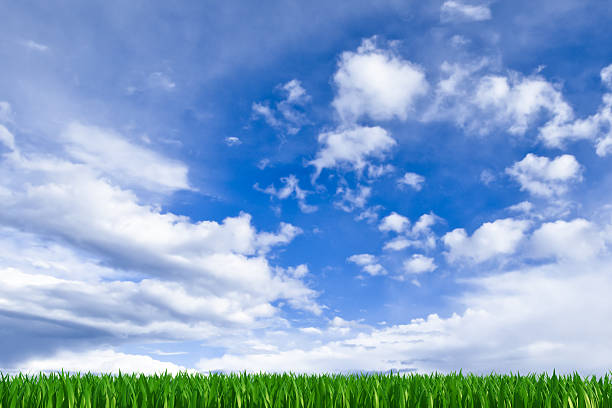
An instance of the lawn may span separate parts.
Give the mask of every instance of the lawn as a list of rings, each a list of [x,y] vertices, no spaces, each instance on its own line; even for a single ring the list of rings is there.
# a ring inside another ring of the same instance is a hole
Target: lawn
[[[480,376],[457,373],[448,375],[436,374],[427,375],[411,374],[323,375],[267,374],[212,374],[208,375],[183,373],[176,375],[106,375],[58,373],[32,376],[0,376],[0,408],[37,407],[43,408],[60,407],[128,407],[132,408],[163,407],[189,408],[194,407],[378,407],[513,407],[566,407],[571,408],[612,407],[612,376],[583,378],[578,375],[494,375]]]

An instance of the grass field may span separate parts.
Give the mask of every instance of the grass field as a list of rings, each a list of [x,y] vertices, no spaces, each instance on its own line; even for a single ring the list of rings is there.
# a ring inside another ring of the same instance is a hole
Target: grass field
[[[447,375],[436,374],[430,375],[293,375],[289,374],[195,375],[183,374],[175,375],[80,375],[52,374],[33,376],[0,376],[0,408],[37,407],[43,408],[58,407],[128,407],[132,408],[165,407],[187,408],[196,407],[395,407],[532,407],[571,408],[612,407],[612,376],[582,378],[576,374],[570,376],[544,375],[494,375],[482,376],[455,374]]]

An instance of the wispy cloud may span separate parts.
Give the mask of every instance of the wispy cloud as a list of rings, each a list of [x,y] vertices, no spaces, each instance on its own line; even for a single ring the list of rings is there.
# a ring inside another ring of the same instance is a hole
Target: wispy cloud
[[[488,5],[481,4],[479,5],[475,5],[464,3],[460,1],[448,0],[442,4],[440,11],[440,17],[443,22],[462,21],[483,21],[491,19],[491,11]]]
[[[32,40],[26,40],[22,42],[23,45],[29,49],[40,52],[45,52],[49,51],[49,47],[46,45],[37,42]]]
[[[311,98],[301,84],[300,80],[294,79],[277,87],[285,96],[272,107],[269,102],[257,102],[253,103],[252,108],[253,114],[255,118],[260,117],[264,119],[267,124],[278,131],[288,135],[296,135],[301,129],[301,128],[309,123],[304,110],[305,105],[309,102]]]

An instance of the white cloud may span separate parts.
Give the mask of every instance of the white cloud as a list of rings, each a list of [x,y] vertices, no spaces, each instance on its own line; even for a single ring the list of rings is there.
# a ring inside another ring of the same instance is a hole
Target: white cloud
[[[225,143],[229,146],[236,146],[242,144],[242,141],[237,137],[233,136],[229,136],[224,139]]]
[[[430,228],[437,222],[442,219],[436,215],[432,212],[430,213],[421,215],[417,221],[414,225],[411,231],[413,235],[426,234],[432,233]]]
[[[176,85],[169,76],[161,72],[155,72],[150,74],[147,80],[148,86],[151,88],[161,89],[165,91],[171,91],[175,89]]]
[[[474,5],[466,4],[462,2],[453,0],[447,0],[442,5],[440,11],[440,19],[444,22],[467,21],[482,21],[491,19],[491,11],[487,5]]]
[[[386,274],[386,271],[382,265],[378,264],[369,264],[371,265],[367,265],[363,266],[362,270],[372,276],[382,275]]]
[[[220,327],[231,327],[235,325],[253,325],[256,319],[273,317],[275,310],[270,305],[258,304],[245,305],[237,296],[207,293],[199,288],[187,288],[184,283],[162,281],[158,279],[146,279],[136,282],[125,280],[83,282],[79,279],[71,280],[52,277],[52,267],[41,273],[28,273],[12,268],[2,269],[0,296],[3,310],[8,313],[26,314],[39,319],[49,319],[60,324],[69,324],[81,326],[84,333],[95,329],[111,337],[138,337],[143,336],[161,339],[205,339],[218,334]]]
[[[300,328],[299,331],[303,333],[315,335],[321,335],[322,333],[323,332],[319,329],[314,327],[307,327],[303,328]]]
[[[158,350],[151,351],[150,354],[152,354],[162,356],[169,356],[184,355],[189,354],[188,352],[180,351],[173,352],[169,352],[157,349]]]
[[[368,254],[355,254],[357,255],[353,255],[347,259],[348,261],[356,264],[362,266],[374,263],[376,262],[376,258],[374,255]]]
[[[480,180],[483,184],[488,186],[489,185],[494,181],[496,180],[496,177],[490,170],[486,169],[481,172],[480,176]]]
[[[263,254],[269,252],[271,248],[275,246],[288,244],[297,236],[303,233],[301,229],[288,223],[281,222],[278,232],[274,233],[266,232],[259,233],[255,242],[255,247],[258,248],[258,253]],[[249,220],[250,216],[248,216]]]
[[[272,109],[267,105],[260,103],[253,103],[252,108],[253,112],[258,115],[262,116],[268,125],[275,128],[281,127],[281,122],[276,118]]]
[[[167,268],[183,268],[183,272],[166,273],[144,271],[149,261],[143,261],[143,267],[135,273],[119,272],[100,267],[95,260],[86,262],[65,247],[31,251],[14,249],[1,239],[2,270],[0,296],[3,311],[14,313],[27,313],[32,316],[60,321],[67,321],[92,329],[102,330],[110,334],[126,336],[159,336],[163,338],[205,338],[215,334],[218,326],[255,325],[258,318],[272,318],[277,311],[268,302],[278,289],[285,293],[281,298],[286,298],[295,307],[318,313],[318,307],[308,300],[309,295],[298,281],[307,271],[301,266],[273,272],[264,257],[248,258],[242,255],[219,252],[204,256],[175,255],[178,259],[174,266],[165,259]],[[269,246],[290,242],[299,231],[287,224],[283,224],[278,234],[262,233],[255,237],[257,246],[269,250]],[[28,239],[14,230],[9,236],[21,238],[24,245],[40,246],[42,242]],[[233,275],[225,274],[226,268],[232,268]],[[10,255],[11,251],[20,255],[19,259]],[[154,276],[141,279],[146,272]],[[244,283],[238,286],[233,280],[240,280]],[[58,304],[58,296],[65,300]]]
[[[607,340],[612,334],[612,328],[600,323],[607,320],[606,312],[612,308],[612,300],[607,294],[612,286],[612,278],[609,273],[612,262],[609,252],[604,251],[601,232],[594,224],[582,219],[566,222],[545,223],[529,241],[527,251],[516,257],[535,257],[536,240],[545,246],[537,256],[553,257],[545,264],[537,267],[523,266],[511,272],[488,271],[482,276],[460,280],[472,288],[455,298],[460,312],[444,317],[434,314],[402,324],[379,328],[362,325],[344,333],[342,338],[333,338],[322,332],[317,341],[280,345],[274,352],[241,354],[229,352],[220,357],[200,360],[197,366],[200,370],[251,371],[278,372],[298,368],[300,372],[353,372],[397,370],[407,372],[448,372],[460,370],[477,374],[539,371],[571,373],[577,370],[581,375],[605,374],[612,363],[612,350]],[[508,219],[485,224],[469,238],[480,253],[480,258],[486,258],[492,253],[513,253],[514,243],[506,247],[495,244],[482,254],[492,237],[513,242],[522,241],[528,222]],[[407,262],[405,279],[419,271],[423,273],[435,269],[433,259],[421,255],[411,257],[419,262]],[[377,262],[377,258],[368,253],[354,256],[355,263],[366,266]],[[578,244],[575,251],[568,250],[572,242]]]
[[[306,264],[302,264],[295,267],[288,267],[286,270],[287,274],[295,278],[300,279],[306,276],[309,272],[308,266]]]
[[[574,115],[572,108],[565,100],[557,86],[538,75],[525,76],[511,70],[507,75],[487,74],[486,71],[496,67],[491,60],[484,58],[471,64],[451,64],[445,61],[440,68],[442,76],[436,87],[434,100],[422,117],[423,121],[442,120],[451,120],[469,132],[484,135],[497,131],[505,131],[513,135],[524,135],[530,127],[540,122],[544,116],[547,120],[539,131],[538,137],[546,143],[548,128],[557,126],[573,119]]]
[[[523,201],[521,202],[508,207],[509,212],[510,211],[517,212],[526,214],[530,213],[533,209],[533,207],[534,207],[532,203],[528,201]]]
[[[383,158],[388,151],[398,143],[390,136],[386,130],[380,127],[368,127],[358,126],[345,129],[339,129],[329,132],[325,132],[318,135],[318,143],[322,146],[318,152],[315,159],[309,162],[316,170],[313,176],[313,180],[317,179],[323,169],[328,168],[328,169],[340,166],[346,166],[351,169],[360,172],[369,164],[368,159],[375,158]]]
[[[406,120],[417,98],[426,93],[428,86],[423,70],[418,66],[396,55],[392,51],[381,49],[376,46],[376,38],[364,39],[357,52],[346,51],[341,55],[337,71],[334,76],[334,82],[337,87],[337,95],[332,103],[344,123],[353,123],[363,116],[376,120],[387,120],[395,118]]]
[[[366,205],[367,201],[371,194],[372,189],[369,186],[359,185],[353,190],[345,185],[341,185],[337,187],[336,195],[340,195],[340,199],[334,202],[334,206],[346,212],[351,212],[357,209],[362,208]]]
[[[470,237],[462,227],[443,235],[442,240],[449,250],[446,254],[449,261],[452,262],[462,259],[470,260],[476,262],[482,262],[501,255],[509,255],[514,253],[524,238],[525,233],[529,226],[528,222],[524,220],[517,220],[510,218],[506,218],[482,224]]]
[[[23,41],[23,45],[28,48],[35,51],[41,52],[45,52],[49,50],[48,46],[37,42],[32,40],[26,40],[28,41]]]
[[[373,223],[377,221],[378,219],[378,213],[382,208],[382,206],[378,205],[367,208],[363,211],[357,216],[355,218],[356,221],[366,220],[367,223]]]
[[[263,170],[270,165],[270,159],[266,158],[263,158],[265,159],[261,159],[257,164],[257,167],[261,170]]]
[[[612,364],[612,348],[608,340],[612,335],[612,326],[600,323],[607,321],[612,305],[612,299],[608,294],[612,285],[609,260],[605,263],[596,263],[577,270],[575,264],[555,264],[471,279],[463,282],[473,287],[457,299],[461,312],[444,317],[434,314],[405,323],[377,328],[363,328],[349,337],[317,344],[309,343],[301,347],[285,346],[275,352],[242,354],[228,353],[220,357],[201,359],[196,366],[202,371],[224,370],[228,371],[275,372],[291,371],[308,372],[357,372],[396,370],[424,373],[435,372],[447,373],[460,370],[480,374],[518,372],[553,372],[570,374],[577,371],[582,375],[605,375]]]
[[[395,167],[393,165],[389,164],[385,164],[377,165],[369,164],[367,167],[367,172],[368,178],[373,179],[375,179],[387,174],[391,173],[395,171]]]
[[[533,234],[530,240],[531,251],[531,255],[535,257],[542,258],[552,257],[563,260],[565,259],[582,261],[590,259],[603,252],[605,245],[604,237],[595,225],[589,221],[584,219],[579,218],[571,221],[558,220],[554,222],[546,223],[542,224]]]
[[[610,64],[602,69],[600,73],[601,80],[602,82],[607,88],[612,89],[612,64]]]
[[[601,105],[596,113],[583,119],[577,119],[573,121],[571,117],[564,121],[557,121],[548,124],[541,129],[541,137],[548,146],[557,147],[564,147],[567,141],[571,141],[583,139],[592,140],[595,142],[596,154],[600,156],[605,156],[612,153],[612,93],[606,93],[603,96]],[[612,91],[612,64],[601,70],[600,76],[603,83],[608,89],[608,91]]]
[[[62,142],[67,154],[74,160],[109,177],[113,177],[123,183],[155,191],[163,192],[190,188],[187,176],[188,170],[185,165],[177,161],[171,160],[147,148],[132,143],[114,131],[93,126],[89,126],[74,122],[69,125],[61,135]]]
[[[380,231],[393,231],[397,233],[401,233],[405,231],[410,225],[410,220],[406,217],[399,214],[395,212],[393,212],[382,219],[378,227]]]
[[[269,126],[290,135],[297,134],[303,126],[309,123],[303,111],[303,107],[310,101],[310,97],[299,80],[295,79],[276,87],[286,96],[272,107],[267,101],[262,103],[253,103],[252,110],[255,117],[261,116]]]
[[[412,187],[414,190],[419,191],[422,189],[422,186],[425,181],[424,177],[418,174],[411,172],[406,172],[402,178],[398,179],[398,183],[402,185],[406,185]]]
[[[0,124],[0,144],[2,144],[12,151],[16,150],[15,149],[15,140],[13,135],[5,126]]]
[[[542,128],[540,134],[541,138],[546,145],[550,147],[562,148],[566,146],[567,141],[573,141],[583,139],[596,139],[602,134],[603,130],[601,127],[605,127],[612,117],[610,114],[610,102],[604,94],[604,103],[600,108],[599,112],[584,119],[578,119],[574,121],[567,121],[548,124]],[[606,139],[605,132],[604,136],[600,138],[597,147],[597,154],[603,157],[606,153],[606,146],[599,147],[600,143]]]
[[[411,258],[407,259],[403,262],[403,270],[405,274],[412,275],[425,273],[434,271],[437,267],[435,263],[433,258],[427,257],[421,254],[413,254]]]
[[[168,373],[173,374],[188,371],[185,367],[168,362],[159,361],[145,355],[136,355],[117,352],[109,348],[101,348],[83,352],[61,351],[50,357],[33,358],[20,364],[20,372],[35,375],[41,372],[47,373],[56,372],[61,368],[67,373],[84,373],[88,372],[100,374],[116,374],[120,371],[127,374],[143,374],[147,375]],[[192,374],[196,370],[190,370]]]
[[[514,163],[513,166],[506,169],[506,173],[513,177],[520,185],[522,191],[527,191],[534,195],[546,197],[550,197],[562,195],[567,191],[569,183],[582,181],[582,168],[573,155],[566,154],[557,157],[552,160],[546,157],[537,156],[529,152],[521,161]]]
[[[100,137],[88,145],[81,134],[68,137],[69,154],[80,159],[76,162],[30,152],[15,152],[0,159],[0,224],[10,229],[5,240],[0,233],[0,308],[4,313],[31,316],[24,320],[4,318],[2,324],[18,338],[30,338],[23,324],[48,321],[52,328],[36,335],[43,344],[35,346],[40,352],[59,345],[44,337],[46,332],[69,331],[74,339],[82,338],[91,348],[100,342],[120,342],[134,337],[152,339],[203,339],[217,335],[222,329],[228,335],[239,328],[261,327],[281,320],[274,302],[281,301],[291,307],[319,314],[322,308],[313,300],[318,295],[297,277],[302,269],[288,270],[272,268],[267,257],[274,247],[291,242],[302,230],[283,222],[276,233],[256,231],[247,213],[220,221],[195,221],[143,202],[140,196],[116,183],[136,184],[149,183],[151,177],[131,165],[120,163],[110,155],[116,145],[125,148],[134,155],[125,159],[137,161],[147,158],[161,162],[146,164],[149,169],[185,168],[180,162],[166,167],[167,159],[121,140],[119,135],[95,129],[91,135]],[[109,155],[109,162],[103,163],[93,152]],[[32,353],[26,343],[19,350]]]
[[[413,240],[408,239],[402,236],[400,236],[386,242],[383,248],[385,250],[400,251],[411,246],[418,246],[418,242]]]
[[[272,184],[264,189],[260,188],[257,183],[253,186],[256,190],[260,191],[282,200],[289,198],[290,196],[294,196],[298,203],[300,210],[305,213],[311,213],[319,209],[315,206],[313,206],[306,203],[306,196],[312,192],[304,190],[299,187],[299,180],[292,174],[287,177],[282,177],[280,182],[285,183],[283,187],[277,190]]]
[[[465,37],[461,35],[454,35],[451,39],[451,44],[456,47],[461,47],[466,45],[470,43],[471,41]]]
[[[386,242],[383,249],[388,250],[400,251],[408,247],[413,247],[425,250],[430,250],[436,248],[436,236],[430,228],[436,223],[442,219],[433,213],[425,214],[421,215],[411,228],[409,219],[394,212],[383,219],[379,226],[379,230],[384,231],[393,231],[399,234],[404,234],[394,238],[390,241]]]
[[[11,105],[8,102],[4,101],[0,101],[0,123],[7,123],[12,122],[13,118],[13,114]]]
[[[346,260],[362,267],[362,271],[372,276],[383,275],[387,273],[384,267],[378,263],[378,259],[374,255],[368,254],[358,254],[350,256],[350,257]]]
[[[286,92],[286,97],[285,101],[289,103],[298,104],[302,105],[309,101],[310,97],[302,86],[300,80],[294,79],[282,85],[282,89]]]
[[[518,77],[486,76],[480,80],[475,96],[475,102],[478,107],[495,115],[494,120],[500,123],[506,123],[511,134],[524,134],[532,123],[537,119],[537,115],[543,110],[548,112],[553,117],[548,123],[561,123],[573,117],[573,111],[556,88],[541,77],[532,77],[522,78]]]

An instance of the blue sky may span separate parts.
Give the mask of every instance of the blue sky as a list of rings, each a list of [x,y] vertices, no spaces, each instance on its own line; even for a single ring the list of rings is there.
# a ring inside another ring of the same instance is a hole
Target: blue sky
[[[0,367],[4,372],[73,371],[331,371],[469,372],[564,371],[603,374],[612,366],[610,315],[612,282],[612,66],[610,12],[603,1],[486,2],[447,0],[427,2],[185,2],[171,5],[161,2],[21,2],[0,4],[0,246]]]

